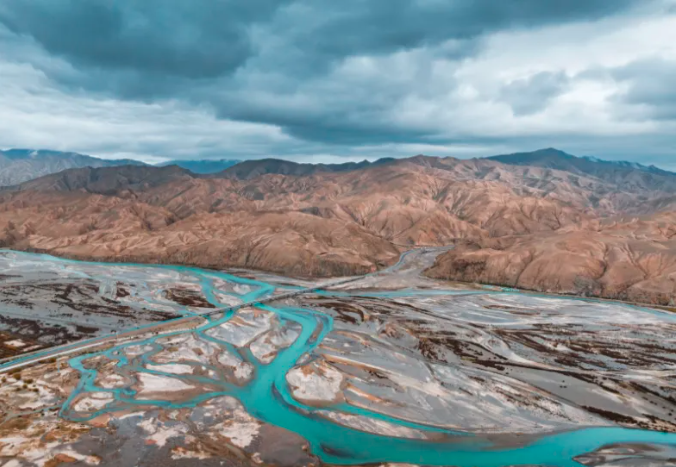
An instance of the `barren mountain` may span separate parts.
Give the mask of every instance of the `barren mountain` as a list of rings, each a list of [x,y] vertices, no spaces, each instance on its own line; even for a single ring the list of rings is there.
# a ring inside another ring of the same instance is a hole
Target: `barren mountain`
[[[591,157],[577,157],[552,148],[548,148],[528,153],[519,153],[490,157],[489,159],[512,165],[542,167],[565,171],[573,174],[585,176],[592,176],[621,187],[625,191],[636,192],[658,190],[676,191],[676,174],[658,168],[654,166],[647,166],[637,163],[622,161],[606,161]]]
[[[241,162],[240,160],[220,159],[222,160],[172,160],[156,165],[160,167],[175,165],[188,170],[196,174],[207,174],[220,172]]]
[[[15,185],[45,175],[59,172],[70,168],[93,167],[104,167],[124,165],[143,165],[142,163],[132,160],[105,160],[70,152],[65,152],[42,150],[18,149],[12,149],[0,152],[0,186]]]
[[[388,242],[357,225],[319,218],[298,212],[266,212],[202,213],[179,219],[169,210],[130,199],[83,193],[25,192],[14,194],[0,209],[0,225],[4,225],[3,232],[5,245],[22,249],[33,249],[83,259],[190,264],[206,267],[243,266],[302,275],[327,276],[369,272],[398,259],[399,251]]]
[[[297,175],[295,176],[309,175],[326,172],[344,172],[362,169],[367,167],[385,164],[395,161],[395,159],[387,158],[383,158],[372,163],[366,160],[357,163],[353,162],[338,164],[321,164],[299,163],[284,160],[274,159],[268,159],[244,161],[230,168],[226,169],[216,176],[222,178],[251,179],[266,174]]]
[[[611,176],[569,167],[567,154],[556,165],[556,154],[549,154],[546,167],[531,155],[532,166],[487,159],[462,160],[421,156],[398,160],[386,159],[373,163],[314,165],[272,160],[248,161],[216,174],[199,175],[178,167],[120,167],[73,169],[36,179],[0,193],[0,228],[5,246],[83,258],[186,263],[212,267],[243,266],[299,275],[336,275],[369,271],[395,262],[400,250],[416,245],[442,245],[459,242],[457,249],[441,257],[429,273],[437,277],[502,284],[555,292],[578,293],[664,302],[669,293],[672,241],[657,232],[668,232],[669,214],[659,214],[676,201],[676,190],[672,188],[676,175],[622,166]],[[617,216],[639,212],[655,216],[632,222]],[[619,253],[630,251],[633,263]],[[658,177],[659,183],[649,183],[646,177]],[[628,180],[646,181],[629,185]]]
[[[516,236],[462,242],[453,250],[438,257],[436,263],[427,272],[431,277],[494,284],[547,292],[593,296],[673,306],[676,295],[676,212],[664,212],[640,218],[597,221],[536,235]]]
[[[190,179],[194,176],[190,172],[175,165],[158,168],[150,166],[144,166],[125,165],[120,167],[108,168],[97,168],[87,167],[79,169],[69,169],[56,174],[50,175],[26,182],[16,187],[9,188],[10,191],[73,192],[82,192],[113,195],[118,196],[128,196],[137,191],[142,192],[154,187],[165,185],[175,180],[184,179]]]

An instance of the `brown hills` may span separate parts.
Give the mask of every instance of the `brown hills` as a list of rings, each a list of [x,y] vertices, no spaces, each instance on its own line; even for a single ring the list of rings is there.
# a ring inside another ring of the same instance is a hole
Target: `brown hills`
[[[401,250],[414,245],[441,245],[459,242],[458,248],[440,257],[428,274],[437,277],[502,284],[540,290],[666,302],[674,294],[670,274],[674,248],[670,242],[670,207],[676,193],[676,175],[650,168],[610,166],[613,175],[601,176],[593,161],[582,162],[587,171],[565,166],[552,168],[550,153],[546,165],[531,156],[530,165],[487,159],[462,160],[421,156],[401,160],[387,159],[371,163],[313,165],[274,160],[246,161],[217,174],[197,175],[176,166],[161,167],[135,166],[71,169],[0,191],[0,236],[5,247],[33,249],[71,257],[129,261],[183,263],[211,267],[240,266],[297,275],[327,276],[368,272],[395,262]],[[635,220],[617,217],[639,213],[656,215]]]
[[[673,306],[676,287],[676,212],[667,212],[639,218],[607,222],[596,222],[550,232],[541,232],[536,235],[483,238],[471,241],[463,241],[453,250],[438,257],[436,263],[426,272],[432,277],[486,283],[547,292],[601,297]]]

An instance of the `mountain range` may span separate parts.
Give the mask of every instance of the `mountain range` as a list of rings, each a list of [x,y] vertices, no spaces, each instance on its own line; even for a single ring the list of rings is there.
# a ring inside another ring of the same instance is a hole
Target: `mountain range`
[[[507,164],[523,166],[534,166],[565,171],[578,175],[591,176],[613,183],[624,182],[628,181],[646,183],[653,181],[651,177],[644,176],[646,173],[658,176],[654,180],[665,180],[659,177],[670,177],[676,174],[653,166],[646,166],[635,162],[619,161],[606,161],[591,156],[577,157],[553,148],[548,148],[528,153],[519,153],[489,157],[488,159],[493,160]],[[631,174],[640,174],[635,180],[631,180]],[[647,184],[639,187],[639,189],[648,189]]]
[[[13,185],[45,175],[59,172],[66,169],[81,167],[105,167],[121,165],[139,165],[143,163],[129,159],[113,160],[106,160],[71,152],[65,152],[46,150],[18,149],[10,149],[8,150],[0,150],[0,186]]]
[[[176,165],[182,168],[184,168],[196,174],[207,174],[220,172],[241,162],[240,160],[220,159],[222,160],[172,160],[158,164],[157,165],[161,167],[172,165]]]
[[[113,160],[103,159],[77,153],[48,150],[18,149],[10,149],[8,150],[0,150],[0,186],[7,186],[16,185],[35,178],[73,168],[96,167],[108,167],[126,165],[147,165],[142,162],[130,159],[117,159]],[[160,166],[177,165],[198,174],[216,173],[228,168],[240,162],[239,160],[223,160],[171,160],[157,165]]]
[[[548,292],[587,295],[669,305],[674,297],[676,273],[676,174],[653,167],[575,157],[552,148],[539,151],[469,160],[423,156],[344,164],[301,164],[273,159],[246,161],[214,173],[201,174],[175,165],[160,166],[134,165],[69,169],[5,188],[0,193],[0,239],[4,246],[84,259],[191,264],[217,268],[239,266],[302,276],[330,276],[369,272],[396,262],[401,251],[416,245],[457,245],[454,249],[440,256],[427,274],[436,278],[487,283]]]
[[[132,159],[122,159],[110,160],[76,153],[50,150],[18,149],[9,149],[0,151],[0,186],[11,186],[36,178],[71,168],[119,166],[124,165],[148,165]],[[155,165],[161,167],[176,165],[197,174],[216,174],[237,165],[237,169],[228,172],[228,176],[238,178],[252,178],[265,173],[272,173],[288,175],[307,175],[319,172],[346,171],[394,162],[394,158],[383,158],[373,162],[366,161],[337,164],[320,164],[300,163],[276,159],[268,159],[244,161],[236,159],[207,160],[203,159],[169,160]],[[548,148],[530,152],[494,156],[485,158],[511,165],[532,166],[555,169],[582,175],[589,175],[606,179],[620,174],[620,179],[624,175],[636,171],[669,176],[675,173],[652,166],[646,166],[635,162],[619,161],[606,161],[591,156],[577,157],[553,148]]]

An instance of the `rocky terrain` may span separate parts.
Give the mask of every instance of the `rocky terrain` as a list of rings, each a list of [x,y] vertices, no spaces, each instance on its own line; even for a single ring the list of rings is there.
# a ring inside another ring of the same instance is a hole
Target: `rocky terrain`
[[[670,306],[674,306],[676,278],[676,214],[672,211],[640,217],[596,221],[536,235],[485,238],[459,243],[455,249],[440,256],[435,264],[427,272],[431,277],[486,283],[547,292],[601,297]]]
[[[400,252],[415,245],[459,245],[441,257],[428,273],[439,278],[483,282],[550,292],[584,294],[670,305],[674,290],[670,276],[674,263],[672,207],[676,201],[676,174],[636,164],[597,161],[592,158],[579,158],[551,149],[530,153],[466,160],[422,156],[357,163],[316,165],[274,160],[246,161],[214,174],[197,174],[174,165],[165,167],[137,166],[71,169],[0,191],[0,238],[3,246],[83,259],[190,264],[217,268],[231,266],[266,270],[297,276],[330,276],[368,273],[396,262]]]

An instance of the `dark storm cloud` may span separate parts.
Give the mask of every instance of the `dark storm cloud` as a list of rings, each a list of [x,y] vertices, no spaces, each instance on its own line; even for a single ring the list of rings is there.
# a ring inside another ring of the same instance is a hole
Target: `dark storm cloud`
[[[633,107],[636,113],[643,113],[644,118],[648,119],[669,120],[676,120],[676,66],[676,62],[657,58],[637,60],[624,66],[610,70],[610,74],[614,79],[627,85],[627,89],[617,96],[618,101]]]
[[[199,0],[145,0],[141,1],[75,0],[6,0],[0,8],[0,20],[11,30],[19,34],[31,36],[49,52],[65,58],[76,66],[118,70],[132,70],[136,72],[194,78],[212,77],[230,73],[244,62],[252,53],[247,28],[266,19],[284,2],[273,0],[219,1]]]
[[[628,0],[340,0],[141,0],[5,0],[0,7],[0,21],[18,36],[32,39],[49,53],[67,61],[73,70],[56,70],[34,63],[52,78],[73,90],[83,89],[131,100],[175,99],[213,107],[219,117],[279,125],[290,135],[305,140],[345,145],[372,142],[422,141],[433,132],[420,128],[403,128],[390,117],[394,107],[408,92],[425,84],[415,78],[393,84],[374,81],[340,84],[322,89],[312,85],[318,80],[329,79],[336,66],[354,56],[379,56],[426,47],[447,59],[459,60],[477,53],[483,35],[502,30],[535,27],[577,20],[590,20],[615,13],[636,2]],[[561,75],[538,75],[528,83],[514,83],[508,94],[518,97],[509,101],[516,113],[531,113],[562,88]]]
[[[501,99],[510,104],[515,115],[529,115],[545,109],[551,100],[566,90],[569,82],[567,75],[563,73],[540,72],[528,78],[516,80],[504,86],[501,92]]]
[[[229,74],[244,63],[247,58],[260,52],[251,48],[250,30],[259,24],[271,36],[301,55],[321,62],[327,59],[340,59],[347,56],[384,53],[443,42],[450,39],[470,39],[491,31],[516,27],[530,27],[582,19],[592,19],[619,11],[631,4],[631,0],[517,0],[502,1],[486,0],[293,0],[115,0],[5,0],[0,8],[0,20],[15,32],[31,36],[48,51],[66,58],[77,66],[90,66],[108,69],[128,69],[195,78],[211,77]]]
[[[478,0],[344,0],[338,4],[333,0],[302,0],[295,3],[280,15],[281,19],[274,31],[281,35],[289,35],[294,38],[294,43],[312,56],[339,58],[353,55],[386,53],[426,45],[433,45],[452,39],[470,39],[489,32],[516,27],[533,27],[582,19],[592,19],[619,11],[632,4],[632,0],[514,0],[508,1]],[[294,25],[296,29],[286,29]]]

